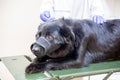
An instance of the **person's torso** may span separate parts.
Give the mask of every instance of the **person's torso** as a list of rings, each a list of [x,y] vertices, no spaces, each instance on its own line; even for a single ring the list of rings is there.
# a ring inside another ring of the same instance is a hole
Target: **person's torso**
[[[90,11],[89,13],[90,9],[90,1],[88,0],[53,0],[54,2],[54,7],[55,17],[58,18],[62,17],[69,18],[74,18],[79,19],[86,18],[90,17],[89,16]]]

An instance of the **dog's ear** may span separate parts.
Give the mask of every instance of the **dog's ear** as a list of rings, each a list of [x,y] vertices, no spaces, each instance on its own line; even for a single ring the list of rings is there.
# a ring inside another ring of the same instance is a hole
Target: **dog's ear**
[[[71,40],[74,41],[75,39],[75,35],[73,31],[71,30],[70,29],[71,36]]]
[[[72,30],[70,28],[70,33],[68,34],[70,34],[66,39],[67,42],[74,42],[75,38],[75,36]]]
[[[74,41],[75,40],[75,36],[73,31],[71,31],[73,30],[68,27],[64,26],[63,26],[60,31],[61,36],[63,36],[65,43],[69,43]]]
[[[71,25],[71,20],[69,19],[64,19],[64,17],[62,18],[60,18],[60,25],[61,23],[60,28],[61,28],[60,32],[62,36],[63,36],[66,43],[68,43],[75,40],[75,36],[74,33],[71,28],[70,23]]]

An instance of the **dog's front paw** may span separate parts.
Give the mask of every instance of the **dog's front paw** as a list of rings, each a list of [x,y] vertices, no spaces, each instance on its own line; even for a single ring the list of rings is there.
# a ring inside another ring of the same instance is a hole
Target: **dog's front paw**
[[[51,64],[47,64],[46,66],[46,70],[61,70],[65,68],[63,66],[58,64],[53,63]]]
[[[43,65],[38,64],[34,64],[32,63],[26,68],[25,72],[31,74],[31,73],[42,72],[44,71],[44,65],[42,64]]]

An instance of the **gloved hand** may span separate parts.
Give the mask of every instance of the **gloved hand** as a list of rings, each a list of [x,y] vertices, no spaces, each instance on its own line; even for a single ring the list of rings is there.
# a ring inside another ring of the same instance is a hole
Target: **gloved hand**
[[[100,24],[104,23],[105,21],[105,20],[102,16],[96,15],[92,17],[92,19],[95,23]]]
[[[40,14],[40,19],[45,22],[51,19],[53,19],[53,17],[51,17],[50,12],[51,11],[44,11],[44,12]]]

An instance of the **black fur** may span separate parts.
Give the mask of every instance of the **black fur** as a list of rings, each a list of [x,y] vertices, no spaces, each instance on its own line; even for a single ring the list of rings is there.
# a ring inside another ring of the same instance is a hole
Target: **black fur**
[[[58,41],[61,40],[59,44],[56,44],[60,46],[58,48],[49,53],[50,52],[42,53],[45,51],[41,51],[40,47],[38,44],[34,43],[31,48],[32,52],[37,56],[35,60],[26,68],[26,73],[30,73],[39,72],[46,70],[56,70],[74,68],[80,68],[89,65],[90,63],[94,63],[99,62],[106,61],[110,59],[114,60],[119,59],[120,59],[120,36],[120,21],[119,19],[113,20],[109,20],[102,24],[97,24],[92,21],[88,20],[82,20],[64,19],[59,19],[57,20],[49,21],[39,26],[36,40],[40,38],[41,36],[46,38],[46,35],[49,34],[51,35],[51,33],[56,32],[58,33],[52,34],[55,37],[53,42],[48,40],[53,46],[55,43],[55,39],[58,43]],[[35,49],[37,45],[38,50],[36,51],[34,51],[34,47]],[[58,39],[59,37],[59,40]]]

